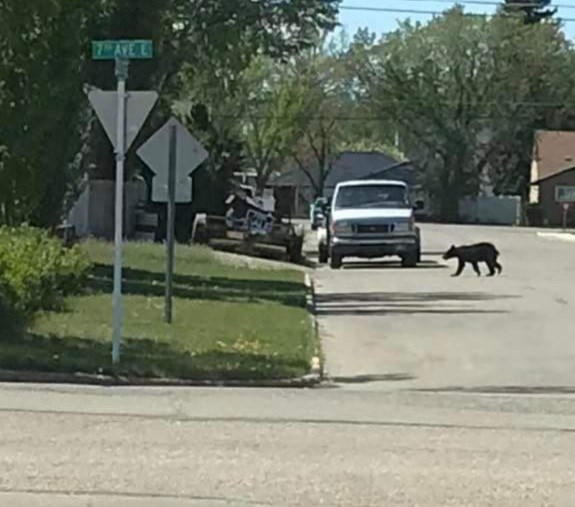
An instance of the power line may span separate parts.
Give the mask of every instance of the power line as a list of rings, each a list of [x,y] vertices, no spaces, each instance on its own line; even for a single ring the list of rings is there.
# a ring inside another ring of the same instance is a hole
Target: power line
[[[381,7],[353,6],[340,6],[339,9],[342,10],[363,11],[368,12],[388,12],[397,13],[416,14],[435,15],[444,13],[440,11],[433,11],[410,9],[387,8]]]
[[[408,14],[431,15],[442,15],[446,13],[443,11],[408,9],[389,8],[381,7],[355,6],[340,6],[339,10],[361,11],[365,12],[398,13]],[[481,17],[490,17],[494,14],[480,13],[462,13],[466,16]],[[575,18],[568,18],[558,17],[554,19],[563,22],[575,22]],[[506,16],[514,16],[511,14],[503,14]]]
[[[319,115],[308,115],[302,114],[293,116],[289,115],[252,114],[244,112],[240,112],[235,114],[216,114],[212,117],[227,119],[247,119],[262,120],[289,119],[326,120],[349,121],[369,121],[382,120],[387,118],[377,115],[353,115],[345,114],[327,115],[323,116]],[[485,107],[508,106],[524,106],[525,108],[546,109],[571,109],[575,110],[575,103],[561,102],[529,101],[491,101],[487,102],[475,101],[468,101],[464,102],[445,100],[435,102],[437,109],[448,106],[481,106]],[[502,115],[484,116],[479,117],[485,119],[512,118],[521,117],[521,115],[511,114],[500,114]],[[409,99],[397,99],[393,102],[402,103],[413,102]]]
[[[528,7],[541,8],[541,5],[537,3],[530,3],[510,2],[503,4],[503,1],[485,0],[401,0],[405,2],[444,3],[448,3],[454,6],[457,5],[467,5],[465,4],[473,5],[500,6],[524,8]],[[575,4],[550,4],[544,8],[548,8],[575,9]],[[344,5],[339,7],[344,9],[355,6],[348,6]],[[382,0],[385,2],[388,0]]]
[[[354,121],[379,121],[391,118],[386,116],[376,115],[348,115],[344,114],[328,116],[299,114],[299,115],[289,115],[255,114],[243,113],[229,114],[212,114],[213,118],[241,120],[288,120],[292,119],[296,120],[308,120],[312,121],[316,120]],[[571,105],[566,104],[538,103],[486,103],[485,107],[502,104],[523,105],[527,108],[542,109],[564,109],[575,110],[575,104]],[[476,119],[486,120],[509,119],[533,117],[531,116],[538,113],[534,110],[532,114],[516,114],[508,113],[502,114],[478,115]],[[442,116],[441,106],[446,106],[451,104],[438,102],[438,115],[422,114],[420,118],[429,118],[437,116]],[[449,111],[444,112],[449,116]]]
[[[213,119],[232,120],[278,120],[287,119],[312,121],[321,120],[340,122],[373,122],[395,120],[392,116],[373,115],[369,116],[342,116],[326,117],[302,115],[290,117],[285,116],[261,115],[253,115],[247,116],[243,115],[223,114],[215,114],[211,116]],[[509,114],[503,115],[480,115],[470,120],[473,122],[492,121],[490,122],[505,121],[527,119],[536,119],[533,115]],[[432,115],[424,115],[417,115],[421,119],[430,119]]]

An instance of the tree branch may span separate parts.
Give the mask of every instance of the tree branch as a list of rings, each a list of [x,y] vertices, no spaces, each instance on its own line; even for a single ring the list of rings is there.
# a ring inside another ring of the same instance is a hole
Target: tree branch
[[[292,156],[298,165],[299,168],[309,180],[314,190],[314,192],[317,196],[320,192],[320,190],[318,185],[314,179],[312,174],[311,173],[305,166],[301,161],[295,152]]]

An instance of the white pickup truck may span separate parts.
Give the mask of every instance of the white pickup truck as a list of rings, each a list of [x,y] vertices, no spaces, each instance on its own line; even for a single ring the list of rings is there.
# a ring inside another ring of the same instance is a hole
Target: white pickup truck
[[[415,267],[421,258],[421,242],[419,229],[415,226],[414,209],[410,202],[408,186],[404,182],[389,180],[360,180],[339,183],[335,189],[329,214],[328,226],[318,231],[319,253],[319,263],[326,263],[329,259],[331,268],[339,270],[345,257],[375,258],[387,256],[400,256],[403,267]]]

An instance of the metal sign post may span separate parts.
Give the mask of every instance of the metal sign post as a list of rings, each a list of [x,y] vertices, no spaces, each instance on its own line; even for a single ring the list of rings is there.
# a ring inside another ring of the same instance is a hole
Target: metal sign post
[[[126,82],[128,78],[130,59],[148,59],[153,57],[153,45],[151,41],[124,41],[93,41],[92,46],[92,60],[115,60],[115,73],[117,80],[117,89],[115,93],[98,90],[90,92],[89,99],[115,149],[116,161],[115,211],[113,296],[112,297],[113,312],[112,333],[112,362],[117,365],[120,360],[123,321],[122,282],[124,202],[124,166],[126,153],[158,98],[156,92],[135,92],[130,94],[126,93]]]
[[[126,126],[126,82],[129,70],[129,61],[124,59],[116,59],[117,95],[118,104],[117,109],[116,171],[115,204],[115,234],[114,257],[113,305],[112,361],[115,365],[120,362],[120,348],[122,333],[123,310],[122,297],[122,264],[123,230],[124,174]]]
[[[208,153],[204,148],[187,130],[177,119],[171,117],[138,151],[138,155],[150,168],[154,174],[152,182],[152,202],[167,203],[167,248],[165,302],[165,310],[164,315],[166,323],[171,323],[173,319],[172,299],[174,264],[176,203],[192,203],[192,183],[191,174],[208,158]]]
[[[172,304],[173,283],[174,261],[175,235],[175,215],[176,207],[175,203],[176,195],[176,167],[177,145],[177,125],[171,125],[169,131],[169,149],[168,172],[168,199],[167,222],[167,252],[166,275],[165,300],[165,322],[171,324],[173,319]]]
[[[565,201],[562,205],[562,212],[563,210],[562,217],[562,223],[564,232],[567,228],[567,221],[570,204],[566,202]]]

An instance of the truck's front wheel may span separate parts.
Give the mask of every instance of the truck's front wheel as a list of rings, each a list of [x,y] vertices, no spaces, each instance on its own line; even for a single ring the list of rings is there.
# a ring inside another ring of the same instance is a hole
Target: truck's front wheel
[[[406,254],[405,254],[401,257],[402,267],[408,268],[412,268],[417,266],[418,260],[418,253],[417,251],[413,251]]]
[[[332,252],[330,261],[330,265],[331,269],[340,269],[342,266],[342,260],[343,260],[341,255],[334,252]]]

